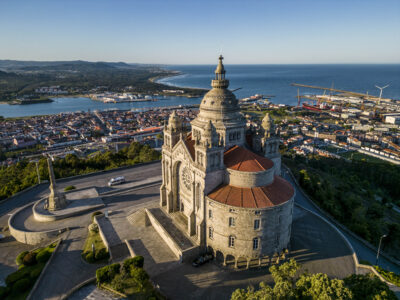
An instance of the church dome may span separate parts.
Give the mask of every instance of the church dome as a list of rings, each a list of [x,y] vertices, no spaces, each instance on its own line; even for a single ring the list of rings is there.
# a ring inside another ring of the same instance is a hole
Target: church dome
[[[213,79],[211,83],[212,89],[206,93],[201,102],[199,114],[197,119],[194,123],[199,122],[204,125],[210,120],[214,123],[216,128],[239,127],[243,127],[245,123],[244,118],[240,112],[240,110],[236,96],[228,89],[229,84],[229,80],[225,79],[225,75],[226,71],[222,62],[223,58],[221,55],[219,58],[219,62],[215,71],[215,79]]]
[[[200,109],[213,110],[221,111],[221,109],[226,110],[234,110],[237,108],[238,102],[234,94],[230,91],[226,89],[215,88],[207,92],[202,100],[200,105]]]

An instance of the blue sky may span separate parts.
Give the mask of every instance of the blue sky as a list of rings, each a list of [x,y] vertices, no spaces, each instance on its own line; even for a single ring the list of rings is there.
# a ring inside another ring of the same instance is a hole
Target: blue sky
[[[283,63],[400,63],[400,0],[321,0],[317,1],[303,0],[229,0],[187,0],[183,1],[167,0],[50,0],[0,0],[0,59],[41,60],[63,60],[118,61],[145,63],[184,64],[214,64],[218,55],[222,51],[228,64]]]

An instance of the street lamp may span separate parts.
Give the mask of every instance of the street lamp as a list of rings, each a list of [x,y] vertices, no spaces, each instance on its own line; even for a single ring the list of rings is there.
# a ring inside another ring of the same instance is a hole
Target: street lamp
[[[38,184],[42,183],[41,182],[39,170],[38,165],[39,161],[37,160],[31,160],[31,162],[35,162],[36,164],[36,168],[38,179]]]
[[[380,239],[379,245],[376,258],[376,265],[378,265],[379,256],[380,252],[381,245],[383,238],[387,237],[387,235],[385,234],[381,236]]]

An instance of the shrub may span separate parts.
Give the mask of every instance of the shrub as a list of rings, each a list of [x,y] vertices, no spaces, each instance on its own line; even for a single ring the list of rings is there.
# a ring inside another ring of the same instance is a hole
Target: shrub
[[[109,257],[109,253],[107,252],[106,248],[101,248],[100,250],[96,252],[95,256],[95,260],[100,260],[105,259]]]
[[[100,211],[95,211],[97,212],[93,212],[91,215],[91,221],[93,222],[94,221],[94,217],[97,215],[99,215],[104,214]]]
[[[94,234],[98,232],[99,231],[98,226],[96,223],[91,223],[88,227],[90,234]]]
[[[139,268],[143,268],[144,263],[144,259],[143,256],[134,256],[136,257],[126,259],[123,263],[123,268],[125,272],[130,272],[131,268],[134,267]]]
[[[132,267],[130,271],[130,274],[132,278],[133,278],[140,288],[141,289],[143,289],[145,283],[149,278],[148,274],[145,272],[143,268]]]
[[[0,286],[0,300],[1,300],[5,299],[8,293],[9,289],[6,287]]]
[[[25,291],[29,289],[32,283],[30,279],[26,278],[23,278],[17,281],[16,281],[12,287],[13,293],[20,293]]]
[[[7,285],[7,286],[11,286],[17,281],[30,275],[26,268],[24,268],[10,274],[6,277],[5,281]]]
[[[382,277],[383,277],[387,280],[395,285],[400,287],[400,275],[397,274],[393,272],[388,271],[378,266],[374,266],[374,267],[378,273],[382,275]]]
[[[30,273],[30,278],[34,280],[36,280],[39,276],[42,270],[42,268],[36,268],[38,269],[33,269]]]
[[[123,278],[122,274],[117,274],[112,280],[111,284],[112,288],[120,292],[123,292],[126,285]]]
[[[65,193],[67,191],[68,191],[76,189],[76,187],[72,185],[70,185],[64,188]]]
[[[119,263],[115,263],[98,269],[96,271],[96,278],[98,283],[109,282],[114,278],[116,274],[119,274],[120,270],[120,265]]]
[[[87,253],[85,257],[86,261],[90,263],[94,263],[95,261],[95,257],[92,252],[88,252],[90,253]]]
[[[18,266],[23,264],[23,260],[25,256],[26,255],[30,252],[28,251],[24,251],[20,253],[15,260],[15,261]]]
[[[24,251],[19,254],[18,255],[16,258],[16,263],[18,266],[23,264],[23,259],[25,256],[25,255],[29,253],[28,251]]]
[[[23,264],[27,266],[30,266],[36,264],[37,260],[36,262],[36,254],[34,252],[30,252],[26,254],[23,259]]]
[[[39,263],[40,262],[44,263],[48,261],[48,260],[51,256],[51,253],[46,249],[43,250],[38,253],[37,252],[36,259]]]

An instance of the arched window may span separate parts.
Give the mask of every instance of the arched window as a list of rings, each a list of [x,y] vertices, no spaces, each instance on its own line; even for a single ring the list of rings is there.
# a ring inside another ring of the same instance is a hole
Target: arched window
[[[229,236],[229,247],[234,247],[235,245],[235,237],[233,236]]]

